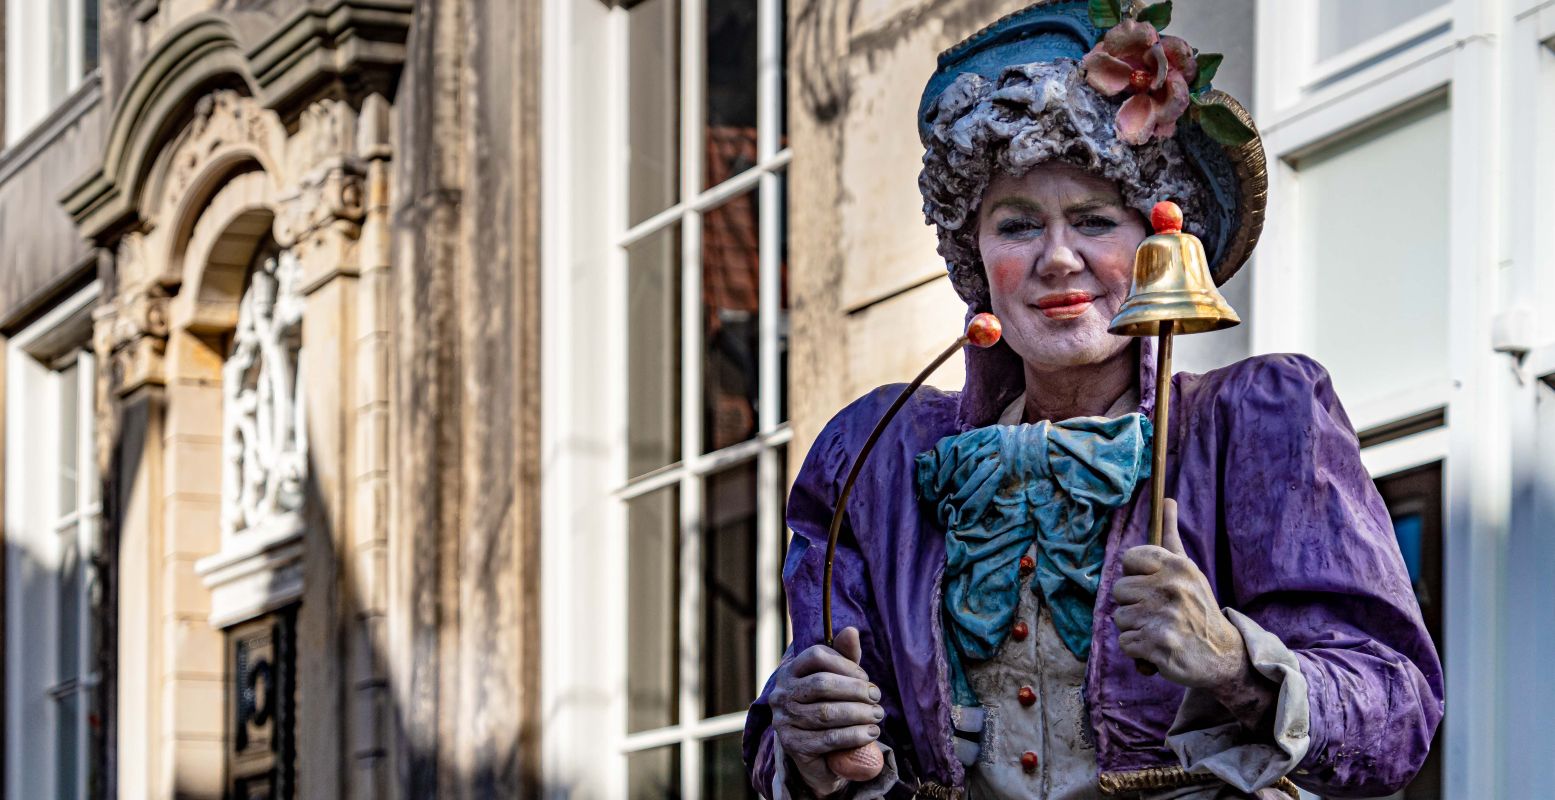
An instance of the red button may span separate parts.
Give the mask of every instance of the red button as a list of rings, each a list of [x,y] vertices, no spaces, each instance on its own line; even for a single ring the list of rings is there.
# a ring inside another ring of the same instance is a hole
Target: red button
[[[1012,635],[1016,641],[1024,641],[1029,634],[1028,624],[1023,621],[1017,621],[1012,628]]]
[[[1027,555],[1021,557],[1019,563],[1019,568],[1022,573],[1030,573],[1034,571],[1036,567],[1035,561],[1031,556]]]
[[[1038,757],[1034,752],[1026,751],[1021,755],[1020,760],[1021,764],[1025,771],[1029,772],[1033,772],[1037,769],[1038,763]]]
[[[1021,704],[1028,707],[1033,705],[1037,700],[1034,690],[1029,686],[1022,686],[1018,692],[1018,699]]]

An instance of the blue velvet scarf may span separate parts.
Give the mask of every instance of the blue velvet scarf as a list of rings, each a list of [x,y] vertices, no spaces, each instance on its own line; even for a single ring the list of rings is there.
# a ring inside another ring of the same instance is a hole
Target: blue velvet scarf
[[[1076,658],[1088,659],[1092,635],[1092,617],[1105,551],[1105,532],[1111,511],[1129,501],[1137,484],[1150,475],[1151,422],[1135,412],[1113,419],[1090,417],[1032,424],[991,426],[948,437],[917,457],[917,485],[921,498],[947,532],[947,558],[943,586],[945,632],[954,698],[958,705],[978,704],[966,680],[963,661],[991,659],[1008,636],[1019,604],[1019,559],[1036,542],[1036,568],[1032,591],[1040,591],[1051,612],[1057,633]]]

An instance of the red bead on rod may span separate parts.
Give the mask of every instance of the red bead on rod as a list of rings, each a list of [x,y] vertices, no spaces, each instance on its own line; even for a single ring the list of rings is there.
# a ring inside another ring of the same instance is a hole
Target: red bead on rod
[[[1180,206],[1170,201],[1163,201],[1156,204],[1151,210],[1151,223],[1156,234],[1181,233],[1183,229],[1184,218]]]

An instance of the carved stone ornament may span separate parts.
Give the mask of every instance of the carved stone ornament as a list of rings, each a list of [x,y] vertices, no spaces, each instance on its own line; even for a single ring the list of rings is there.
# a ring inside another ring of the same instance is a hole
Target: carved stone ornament
[[[278,124],[273,115],[253,99],[230,89],[223,89],[201,97],[195,107],[191,122],[171,153],[162,202],[164,208],[174,208],[180,199],[186,196],[196,176],[213,155],[234,144],[249,145],[263,153],[272,152],[272,126]]]
[[[276,236],[281,242],[290,245],[305,241],[313,234],[340,222],[347,223],[347,233],[354,238],[365,215],[364,170],[351,162],[336,159],[336,163],[316,171],[300,182],[295,195],[288,197],[281,210],[275,225]]]
[[[300,265],[290,250],[264,258],[252,273],[250,285],[240,300],[238,324],[223,374],[224,415],[222,525],[223,540],[233,540],[253,530],[281,535],[299,527],[304,500],[308,453],[303,390],[298,369],[304,301],[299,291]]]
[[[165,380],[163,363],[168,334],[168,295],[160,285],[152,283],[132,288],[98,312],[94,336],[98,356],[107,360],[109,386],[116,395],[123,396],[145,385],[162,385]]]
[[[300,288],[301,266],[294,252],[284,249],[261,258],[251,272],[249,285],[239,302],[238,322],[223,373],[223,423],[221,529],[221,552],[201,560],[196,568],[212,591],[211,624],[223,628],[294,602],[303,592],[302,554],[309,461],[304,387],[299,369],[304,302]]]

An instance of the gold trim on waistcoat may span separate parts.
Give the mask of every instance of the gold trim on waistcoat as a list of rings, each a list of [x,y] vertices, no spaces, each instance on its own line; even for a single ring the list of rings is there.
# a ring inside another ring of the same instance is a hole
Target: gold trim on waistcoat
[[[1196,775],[1188,773],[1180,767],[1161,767],[1123,772],[1103,772],[1098,775],[1098,786],[1103,795],[1114,796],[1122,794],[1180,788],[1218,783],[1219,779],[1212,775]],[[912,796],[916,800],[965,800],[965,789],[945,786],[926,781],[921,783]],[[1300,800],[1298,788],[1287,778],[1281,777],[1271,788],[1284,793],[1294,800]]]
[[[1179,767],[1159,767],[1132,771],[1099,773],[1098,780],[1100,791],[1105,795],[1117,795],[1125,793],[1181,788],[1197,785],[1207,785],[1217,783],[1220,779],[1212,775],[1201,775],[1191,774]],[[1299,793],[1296,786],[1287,778],[1282,777],[1271,787],[1288,795],[1293,800],[1299,800]]]

